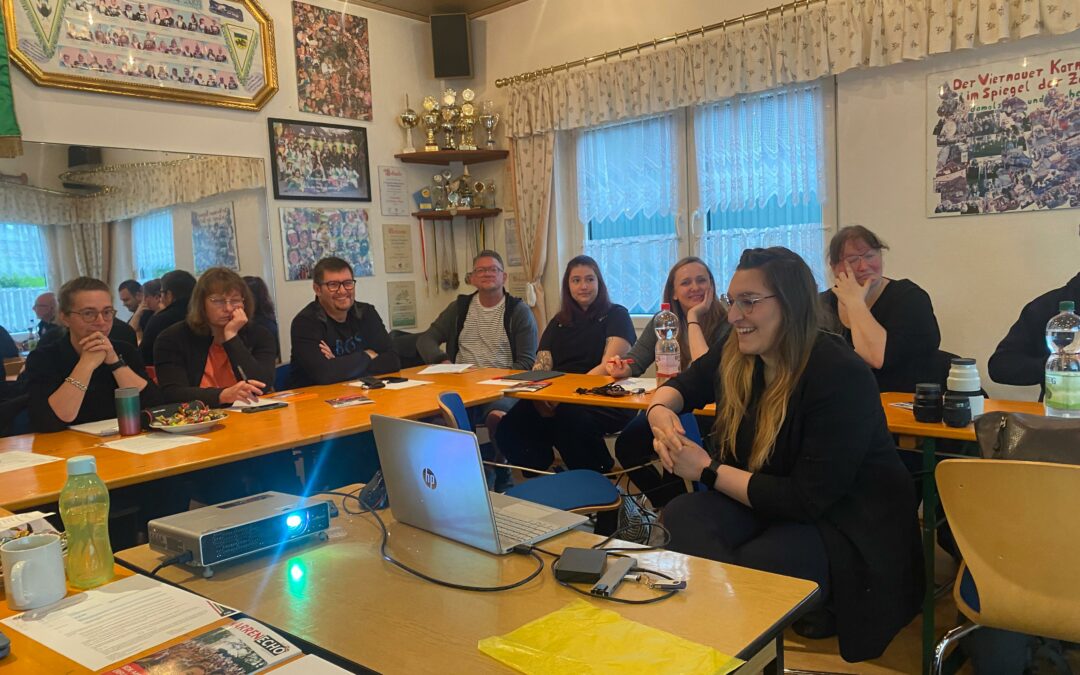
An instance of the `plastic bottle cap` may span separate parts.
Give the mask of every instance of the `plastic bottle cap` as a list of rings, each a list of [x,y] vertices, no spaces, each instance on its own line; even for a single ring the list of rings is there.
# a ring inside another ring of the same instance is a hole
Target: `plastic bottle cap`
[[[83,455],[70,458],[67,461],[67,476],[90,474],[96,473],[96,460],[95,456]]]
[[[1059,311],[1064,312],[1068,311],[1070,312],[1075,310],[1075,303],[1072,301],[1061,301],[1059,304]]]
[[[670,304],[668,303],[662,303],[661,306],[661,311],[670,311]]]
[[[957,366],[974,366],[976,362],[974,358],[954,358],[951,360],[951,364]]]

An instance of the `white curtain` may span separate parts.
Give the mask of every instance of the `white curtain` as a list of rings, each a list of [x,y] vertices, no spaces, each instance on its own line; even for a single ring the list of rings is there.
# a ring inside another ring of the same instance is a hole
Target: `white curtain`
[[[627,307],[633,313],[647,313],[654,309],[659,300],[669,270],[678,257],[678,238],[674,235],[651,235],[597,240],[586,240],[585,253],[597,261],[605,279],[612,301]]]
[[[709,231],[701,237],[699,243],[700,249],[699,254],[709,265],[720,288],[725,291],[742,253],[747,248],[782,246],[800,254],[809,265],[813,273],[819,289],[825,288],[824,265],[824,226],[820,223],[804,223],[768,228],[746,228]]]

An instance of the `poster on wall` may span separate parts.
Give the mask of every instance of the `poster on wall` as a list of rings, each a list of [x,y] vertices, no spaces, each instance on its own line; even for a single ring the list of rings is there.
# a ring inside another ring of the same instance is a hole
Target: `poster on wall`
[[[928,216],[969,215],[1072,208],[1080,208],[1080,48],[928,75],[927,88],[928,128],[927,161],[930,174],[927,196]]]
[[[384,265],[387,273],[413,273],[413,266],[412,261],[413,255],[411,226],[406,224],[401,225],[389,224],[383,224],[382,229],[384,252]]]
[[[506,264],[509,266],[522,266],[521,248],[514,214],[504,214],[503,220],[503,224],[505,236]]]
[[[274,197],[278,199],[326,200],[339,201],[371,201],[370,179],[366,128],[323,124],[271,118],[268,120]]]
[[[330,9],[293,1],[293,27],[299,107],[302,112],[306,112],[365,121],[372,121],[371,81],[368,22],[366,18],[351,15],[341,9]]]
[[[416,288],[415,281],[393,281],[387,283],[390,329],[416,328]]]
[[[332,256],[342,258],[352,266],[354,277],[374,276],[368,229],[368,212],[364,209],[301,208],[280,208],[283,248],[285,260],[286,280],[291,281],[311,279],[314,266],[320,259]]]
[[[10,57],[36,85],[253,110],[258,110],[278,91],[272,20],[254,0],[234,0],[205,4],[199,0],[163,0],[156,2],[135,2],[127,0],[2,0]]]
[[[239,271],[236,231],[232,201],[191,211],[191,222],[195,276],[212,267],[225,267],[235,271]]]

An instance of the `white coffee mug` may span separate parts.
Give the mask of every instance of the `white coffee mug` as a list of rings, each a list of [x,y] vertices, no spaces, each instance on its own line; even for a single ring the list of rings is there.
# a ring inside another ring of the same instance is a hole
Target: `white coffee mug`
[[[0,560],[4,573],[4,586],[7,604],[12,610],[19,611],[39,608],[54,603],[66,595],[66,582],[60,538],[57,534],[48,533],[31,535],[10,541],[0,547]]]

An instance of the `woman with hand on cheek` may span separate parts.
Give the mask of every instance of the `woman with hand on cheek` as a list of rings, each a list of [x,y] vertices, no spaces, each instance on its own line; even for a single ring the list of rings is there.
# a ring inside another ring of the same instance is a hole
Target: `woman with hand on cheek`
[[[880,391],[914,392],[916,382],[940,382],[941,374],[935,371],[940,333],[929,294],[908,279],[893,280],[883,276],[882,250],[889,248],[872,232],[859,224],[842,228],[832,239],[829,246],[829,262],[834,278],[833,287],[821,294],[826,328],[841,335],[873,370]]]
[[[25,375],[27,382],[31,428],[38,432],[59,431],[70,425],[109,419],[116,416],[114,391],[121,386],[140,390],[140,404],[144,407],[160,402],[160,392],[147,378],[138,350],[126,342],[113,342],[107,337],[116,313],[109,287],[102,281],[87,277],[80,277],[63,284],[58,297],[60,318],[66,329],[59,338],[42,344],[28,355]]]
[[[670,550],[815,581],[821,589],[819,608],[794,624],[797,633],[814,639],[838,633],[841,654],[849,662],[877,657],[918,609],[922,585],[921,551],[911,479],[898,458],[869,367],[837,337],[820,331],[815,279],[804,261],[785,247],[745,250],[723,301],[732,328],[728,338],[657,391],[646,414],[654,436],[654,447],[665,469],[685,479],[701,482],[708,489],[676,497],[665,508],[662,520],[671,533]],[[709,444],[711,452],[687,440],[677,414],[713,403],[717,409]]]

